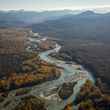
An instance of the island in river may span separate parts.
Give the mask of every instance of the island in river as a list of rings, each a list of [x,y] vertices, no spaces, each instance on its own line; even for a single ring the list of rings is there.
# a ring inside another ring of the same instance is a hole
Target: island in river
[[[83,86],[81,87],[80,91],[77,95],[76,99],[70,103],[69,103],[65,106],[64,110],[74,110],[73,108],[76,104],[77,106],[77,110],[109,110],[110,108],[110,96],[102,92],[100,88],[92,83],[90,80],[87,80]]]

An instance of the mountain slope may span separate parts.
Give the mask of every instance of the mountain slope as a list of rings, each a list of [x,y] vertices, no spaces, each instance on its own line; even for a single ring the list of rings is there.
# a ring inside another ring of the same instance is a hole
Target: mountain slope
[[[41,23],[48,20],[55,20],[60,18],[64,16],[65,15],[70,14],[74,14],[80,12],[78,11],[65,10],[53,11],[45,11],[41,12],[29,11],[20,10],[16,11],[0,11],[0,27],[5,26],[3,27],[8,26],[6,27],[13,26],[22,26],[31,24],[36,23]]]
[[[100,37],[100,39],[103,39],[103,35],[105,40],[105,38],[109,39],[110,31],[110,15],[109,13],[105,14],[97,14],[93,12],[89,11],[76,15],[69,15],[57,20],[49,21],[42,23],[38,24],[34,24],[31,26],[34,32],[38,32],[51,36],[53,36],[64,39],[73,38],[83,38],[83,39],[87,38],[91,39],[95,39]]]

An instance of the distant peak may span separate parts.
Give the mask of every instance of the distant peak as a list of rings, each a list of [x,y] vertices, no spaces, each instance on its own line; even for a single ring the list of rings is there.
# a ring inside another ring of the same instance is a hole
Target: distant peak
[[[88,11],[90,10],[83,12],[79,15],[92,15],[97,14],[93,11]]]

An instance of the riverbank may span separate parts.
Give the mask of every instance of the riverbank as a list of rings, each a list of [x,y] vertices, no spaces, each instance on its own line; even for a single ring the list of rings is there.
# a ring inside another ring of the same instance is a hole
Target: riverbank
[[[19,73],[15,71],[16,72],[10,73],[10,75],[5,77],[2,79],[0,79],[0,92],[8,92],[12,90],[21,88],[30,87],[37,84],[40,84],[47,81],[51,81],[56,79],[60,77],[61,73],[61,68],[59,68],[52,64],[48,63],[44,61],[39,59],[38,53],[34,53],[35,52],[31,53],[26,53],[23,55],[22,56],[23,61],[22,63],[21,70],[20,68]]]

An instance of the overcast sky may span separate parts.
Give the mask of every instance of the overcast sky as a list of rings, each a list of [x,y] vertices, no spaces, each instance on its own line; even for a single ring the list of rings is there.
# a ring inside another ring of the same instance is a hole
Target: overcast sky
[[[81,8],[86,9],[90,8],[103,7],[110,7],[110,0],[0,0],[0,9],[3,10],[16,10],[20,9],[31,10],[41,11],[44,10],[50,10],[65,9],[83,9]]]

